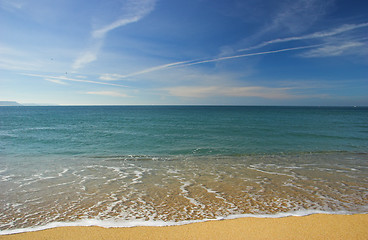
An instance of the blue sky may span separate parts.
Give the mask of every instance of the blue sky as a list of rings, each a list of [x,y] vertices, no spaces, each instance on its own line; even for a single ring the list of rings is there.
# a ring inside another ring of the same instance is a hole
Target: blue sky
[[[186,104],[247,105],[368,105],[368,1],[344,0],[199,0],[68,0],[60,1],[38,0],[0,0],[0,101],[17,101],[21,103],[84,105]]]

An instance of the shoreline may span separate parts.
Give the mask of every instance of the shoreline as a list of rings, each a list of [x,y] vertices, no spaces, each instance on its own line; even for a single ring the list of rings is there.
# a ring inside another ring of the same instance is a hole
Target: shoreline
[[[90,218],[92,219],[86,219],[69,222],[53,222],[43,225],[31,227],[10,229],[8,230],[0,230],[0,236],[5,235],[10,235],[22,233],[34,232],[47,230],[55,228],[66,227],[91,227],[114,228],[121,228],[144,227],[166,227],[188,225],[188,224],[208,222],[216,221],[231,220],[243,218],[257,218],[264,219],[271,218],[300,217],[319,214],[326,215],[345,215],[368,214],[368,212],[359,212],[337,211],[304,210],[298,210],[300,211],[288,212],[284,212],[273,214],[237,214],[214,218],[208,219],[193,220],[175,221],[149,220],[127,220],[109,219],[101,220]]]
[[[65,239],[149,239],[368,239],[368,214],[354,214],[350,215],[328,214],[319,213],[305,216],[290,216],[275,218],[244,217],[235,219],[217,220],[185,224],[186,225],[164,226],[147,226],[108,228],[93,226],[71,226],[57,227],[44,230],[6,235],[0,235],[0,239],[8,240],[25,239],[48,239],[52,240]]]

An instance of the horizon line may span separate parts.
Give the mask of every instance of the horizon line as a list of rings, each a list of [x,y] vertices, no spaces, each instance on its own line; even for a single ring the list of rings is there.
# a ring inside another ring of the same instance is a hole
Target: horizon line
[[[347,107],[354,108],[361,107],[366,108],[368,105],[281,105],[253,104],[46,104],[24,103],[19,103],[15,101],[0,101],[1,102],[14,102],[20,105],[0,105],[0,107],[95,107],[128,107],[132,106],[153,107],[157,106],[158,107],[172,106],[173,107],[177,106],[178,107]]]

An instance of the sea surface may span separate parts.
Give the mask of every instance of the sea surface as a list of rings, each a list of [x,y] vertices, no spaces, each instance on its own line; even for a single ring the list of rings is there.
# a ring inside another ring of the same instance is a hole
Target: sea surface
[[[368,213],[368,108],[358,107],[298,107],[178,106],[59,106],[55,107],[0,107],[0,234],[5,234],[59,226],[88,225],[110,226],[171,225],[214,219],[232,218],[242,216],[275,217],[323,212],[330,213]]]

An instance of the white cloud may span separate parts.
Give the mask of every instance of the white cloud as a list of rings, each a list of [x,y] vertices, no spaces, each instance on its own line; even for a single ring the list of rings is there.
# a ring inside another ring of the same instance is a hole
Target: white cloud
[[[140,20],[147,15],[154,9],[156,0],[128,0],[122,8],[126,11],[122,16],[122,17],[110,23],[91,32],[92,42],[92,46],[86,51],[81,54],[74,62],[72,66],[74,70],[79,69],[83,67],[87,64],[92,62],[96,60],[99,52],[103,44],[104,39],[107,34],[111,31],[115,29]]]
[[[281,1],[280,4],[279,10],[277,11],[275,16],[272,16],[272,21],[270,25],[265,28],[264,32],[273,31],[281,31],[285,30],[292,33],[299,32],[303,31],[316,22],[329,10],[330,4],[335,0],[326,0],[322,1],[318,0],[295,0],[291,1]]]
[[[47,81],[51,81],[56,83],[61,84],[61,82],[68,81],[86,83],[90,83],[94,84],[105,85],[121,87],[126,87],[126,86],[118,84],[109,83],[103,82],[93,81],[85,79],[78,79],[65,76],[56,76],[48,75],[34,74],[24,73],[23,75],[35,77],[40,77]]]
[[[257,97],[269,99],[281,99],[300,98],[300,96],[293,95],[288,92],[292,88],[276,88],[256,86],[244,87],[239,87],[217,86],[178,86],[176,87],[166,88],[162,89],[168,91],[170,95],[178,97],[186,97],[203,98],[220,96],[233,97]]]
[[[329,37],[337,35],[346,32],[361,28],[368,27],[368,23],[362,23],[360,24],[345,24],[341,26],[331,30],[325,31],[316,32],[314,33],[301,36],[290,37],[286,38],[281,38],[275,39],[258,44],[254,46],[247,48],[237,50],[239,51],[246,51],[254,49],[257,49],[271,44],[287,42],[294,41],[311,39],[315,39]]]
[[[42,66],[41,63],[37,62],[25,61],[14,60],[13,58],[6,58],[1,56],[0,61],[0,69],[13,70],[32,70],[38,69]]]
[[[347,54],[354,52],[354,53],[358,53],[360,48],[365,45],[364,43],[360,42],[343,42],[345,43],[341,43],[334,45],[328,45],[324,46],[314,49],[308,51],[300,55],[300,56],[308,58],[320,57],[324,57],[339,56]]]
[[[92,62],[96,60],[97,59],[97,55],[99,51],[100,47],[100,44],[98,44],[98,46],[86,51],[87,52],[82,53],[74,62],[72,68],[75,69],[79,69],[86,65],[87,64]]]
[[[168,69],[176,67],[183,67],[208,63],[221,61],[239,58],[261,55],[273,54],[283,52],[300,50],[304,49],[313,48],[323,45],[324,44],[319,44],[315,45],[310,45],[298,47],[281,49],[270,51],[266,51],[253,53],[236,55],[216,58],[212,58],[205,60],[191,60],[171,63],[149,68],[136,72],[124,75],[116,74],[104,74],[100,76],[100,80],[109,81],[119,80],[130,77],[148,73],[160,70]]]
[[[168,91],[170,95],[178,97],[188,97],[203,98],[217,94],[219,94],[218,90],[220,89],[219,88],[215,86],[209,86],[203,87],[197,86],[199,87],[193,86],[178,86],[176,87],[162,89]]]
[[[104,74],[99,77],[99,79],[106,81],[112,81],[124,79],[131,77],[133,77],[139,75],[156,71],[174,67],[179,66],[187,66],[185,65],[196,61],[197,60],[190,60],[188,61],[184,61],[171,63],[157,66],[149,68],[139,71],[124,75],[120,74]]]
[[[108,74],[102,74],[99,78],[100,80],[107,81],[112,81],[121,80],[119,79],[124,78],[124,75],[116,74],[110,74],[106,73]]]
[[[78,75],[74,77],[76,77],[82,79],[86,79],[88,77],[83,75],[82,75]]]
[[[55,83],[62,85],[66,85],[68,84],[63,81],[59,79],[51,78],[44,78],[44,80]]]
[[[130,96],[126,94],[121,92],[111,91],[94,91],[96,92],[90,91],[92,92],[86,92],[86,94],[95,95],[109,96],[116,97],[123,97],[125,98]]]
[[[310,45],[298,47],[288,48],[280,49],[271,51],[267,51],[254,53],[244,54],[229,56],[217,58],[207,59],[209,60],[198,61],[186,64],[181,65],[183,66],[187,66],[200,64],[212,62],[222,61],[231,59],[242,58],[251,56],[264,55],[277,53],[291,51],[299,50],[303,49],[314,48],[321,45],[322,44],[319,44],[315,45]]]
[[[132,23],[139,21],[142,17],[138,15],[131,18],[124,19],[120,19],[108,25],[96,30],[92,32],[92,36],[95,38],[104,38],[107,33],[112,30],[119,27]]]
[[[119,27],[132,23],[137,22],[148,14],[154,9],[155,5],[155,0],[130,0],[125,3],[125,4],[123,8],[125,11],[122,18],[118,19],[115,21],[100,28],[95,30],[91,33],[94,38],[103,38],[110,31]]]
[[[328,51],[328,46],[324,51],[322,46],[328,43],[323,43],[321,44],[309,45],[305,46],[281,49],[277,50],[269,51],[264,51],[253,53],[245,54],[241,54],[229,56],[213,58],[199,60],[197,59],[185,61],[175,62],[144,69],[143,70],[124,75],[120,74],[104,74],[100,76],[100,79],[104,81],[114,81],[124,79],[135,76],[152,72],[160,70],[168,69],[178,67],[182,67],[201,64],[221,61],[239,58],[261,55],[271,54],[289,51],[293,51],[311,48],[321,47],[322,51],[319,52]],[[261,43],[249,48],[241,49],[237,50],[237,52],[241,52],[260,48],[271,44],[294,41],[300,40],[315,39],[324,38],[334,36],[346,32],[361,28],[368,27],[368,23],[362,23],[360,24],[345,24],[339,27],[330,30],[317,32],[310,34],[299,36],[284,38],[280,38],[268,41]],[[308,52],[311,53],[310,56],[314,55],[317,56],[317,54],[312,50]],[[348,43],[343,47],[352,47]]]
[[[268,51],[264,51],[253,53],[228,56],[215,58],[211,58],[206,60],[192,60],[177,62],[161,65],[155,67],[149,68],[133,73],[125,75],[113,74],[106,74],[101,76],[100,79],[105,80],[117,80],[129,77],[147,73],[170,68],[188,66],[233,59],[261,55],[271,54],[289,51],[301,50],[304,49],[321,47],[314,50],[309,50],[309,57],[316,57],[318,51],[321,56],[329,54],[331,56],[335,55],[336,56],[343,51],[349,48],[361,46],[363,44],[356,42],[349,42],[337,47],[323,46],[328,44],[326,43],[303,46],[299,47],[287,48],[276,50]],[[320,38],[329,37],[342,33],[356,29],[361,28],[368,27],[368,23],[364,23],[360,24],[346,24],[334,29],[327,31],[316,32],[308,35],[293,37],[286,38],[276,39],[259,44],[250,48],[237,50],[239,52],[254,49],[260,48],[269,44],[301,40]],[[308,53],[304,56],[307,57]]]
[[[14,49],[14,48],[3,45],[0,42],[0,69],[15,70],[34,70],[39,68],[42,67],[42,63],[37,59],[36,60],[32,58],[30,53],[26,51],[22,51],[18,49]]]

